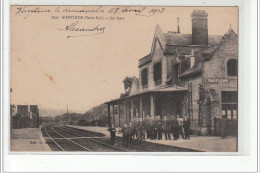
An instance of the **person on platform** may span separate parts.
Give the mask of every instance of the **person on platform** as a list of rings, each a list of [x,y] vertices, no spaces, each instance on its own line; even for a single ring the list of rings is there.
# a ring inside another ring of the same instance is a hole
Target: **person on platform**
[[[141,122],[140,120],[141,124],[141,139],[144,140],[145,140],[145,134],[146,128],[146,124],[144,120],[141,119],[143,118],[140,118]]]
[[[158,131],[159,125],[159,121],[158,117],[160,116],[156,116],[155,118],[154,125],[154,139],[157,140],[158,138]]]
[[[135,122],[136,120],[135,133],[136,139],[140,139],[140,122],[139,118],[136,118]]]
[[[124,123],[123,129],[122,127],[123,139],[123,145],[127,147],[128,147],[129,141],[129,137],[130,131],[129,133],[129,128],[126,123],[125,125]]]
[[[134,135],[134,129],[132,124],[131,121],[128,125],[129,137],[129,142],[132,143]]]
[[[171,124],[170,126],[170,120],[167,120],[169,119],[165,116],[162,122],[162,126],[165,137],[165,141],[166,140],[170,139],[169,140],[171,139],[170,134],[170,128]]]
[[[177,140],[179,135],[179,127],[178,122],[176,116],[173,116],[172,123],[172,128],[173,136],[174,140]]]
[[[137,140],[141,140],[141,132],[142,128],[141,125],[141,121],[138,117],[137,120],[137,129],[136,127],[137,135]]]
[[[226,127],[227,115],[222,115],[221,122],[221,137],[224,138],[225,138],[226,134]]]
[[[191,123],[188,117],[186,116],[184,116],[183,122],[183,126],[184,130],[185,138],[186,139],[190,140],[190,133],[189,135],[190,131],[190,127]]]
[[[158,129],[158,140],[162,140],[162,135],[163,131],[162,124],[163,123],[159,122]]]
[[[179,127],[178,125],[179,133],[180,134],[181,134],[182,139],[184,139],[183,128],[183,119],[178,115],[177,114],[177,119],[178,123]],[[179,139],[179,136],[178,137]]]
[[[131,124],[131,129],[132,127],[131,131],[132,133],[131,132],[132,136],[132,140],[133,139],[137,138],[138,134],[138,122],[136,118],[134,118],[133,122]]]
[[[155,123],[153,117],[150,117],[149,121],[150,127],[150,131],[149,129],[150,133],[150,139],[153,140],[154,140],[155,135],[154,131],[155,133],[154,128],[155,130]]]
[[[146,134],[148,140],[149,139],[150,139],[151,136],[150,131],[150,122],[149,115],[147,115],[145,122],[146,132],[147,136]]]
[[[111,140],[111,141],[114,145],[116,134],[116,130],[113,124],[111,125],[113,126],[109,129]]]

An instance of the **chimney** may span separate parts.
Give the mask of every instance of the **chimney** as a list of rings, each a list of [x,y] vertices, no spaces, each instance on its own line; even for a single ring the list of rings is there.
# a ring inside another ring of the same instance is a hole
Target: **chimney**
[[[195,45],[208,45],[208,18],[207,20],[208,14],[203,10],[194,10],[192,14],[191,13],[192,23],[192,44]]]

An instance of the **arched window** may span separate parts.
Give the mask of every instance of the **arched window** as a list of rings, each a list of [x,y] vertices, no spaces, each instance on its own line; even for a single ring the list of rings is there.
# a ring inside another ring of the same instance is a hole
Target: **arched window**
[[[237,60],[235,59],[231,59],[227,61],[227,75],[230,76],[237,76],[238,70],[237,71],[238,67],[237,64]]]

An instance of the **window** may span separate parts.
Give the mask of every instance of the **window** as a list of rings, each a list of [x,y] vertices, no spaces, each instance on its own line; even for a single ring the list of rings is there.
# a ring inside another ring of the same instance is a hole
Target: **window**
[[[141,79],[142,85],[143,87],[147,87],[148,81],[148,72],[147,68],[146,68],[142,70],[141,73]]]
[[[235,59],[230,59],[229,61],[228,59],[227,66],[227,75],[230,76],[237,76],[237,70],[238,72],[237,67],[237,60]]]
[[[237,92],[233,92],[223,91],[222,94],[222,103],[228,103],[226,104],[231,103],[232,104],[237,103],[238,98],[237,97]]]
[[[236,120],[237,118],[237,107],[238,97],[237,92],[233,91],[223,91],[221,92],[222,102],[222,116],[226,117],[229,120]]]
[[[153,72],[154,76],[154,80],[156,84],[160,84],[162,79],[162,65],[161,61],[156,63],[155,63],[153,67],[154,73]]]
[[[209,53],[202,53],[202,56],[204,60],[210,60],[211,56]]]

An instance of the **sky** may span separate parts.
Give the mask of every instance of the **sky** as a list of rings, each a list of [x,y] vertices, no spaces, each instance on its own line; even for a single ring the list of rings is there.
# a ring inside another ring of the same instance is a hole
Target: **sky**
[[[11,9],[10,67],[10,85],[13,91],[10,100],[12,104],[37,104],[40,108],[49,109],[64,109],[65,112],[67,104],[70,110],[74,112],[83,113],[93,107],[120,96],[120,93],[124,92],[123,79],[127,76],[134,76],[139,77],[138,64],[138,60],[150,53],[153,38],[156,25],[158,24],[164,33],[177,30],[177,22],[176,18],[180,18],[180,29],[181,33],[191,34],[191,14],[193,10],[205,10],[208,14],[208,31],[209,35],[224,35],[230,27],[238,34],[238,7],[147,7],[140,13],[132,10],[135,9],[142,10],[142,7],[130,7],[118,6],[119,10],[114,14],[108,13],[114,6],[106,6],[102,7],[94,6],[30,6],[24,7],[16,6],[12,6]],[[65,28],[74,24],[74,27],[86,28],[105,27],[104,32],[82,32],[67,30]],[[76,10],[96,10],[99,8],[100,11],[90,12],[64,12],[63,9]],[[74,19],[62,18],[62,16],[88,16],[84,19]],[[121,11],[125,9],[129,10],[126,13]],[[54,11],[59,7],[59,12]],[[158,13],[151,15],[155,11]]]

